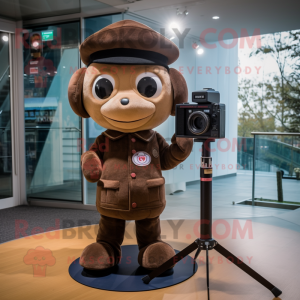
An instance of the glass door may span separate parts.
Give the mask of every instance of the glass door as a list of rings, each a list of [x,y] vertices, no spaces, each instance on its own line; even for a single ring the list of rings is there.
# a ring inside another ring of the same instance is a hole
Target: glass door
[[[80,60],[78,48],[80,41],[80,22],[76,21],[67,23],[27,28],[24,37],[23,53],[24,69],[24,98],[25,132],[26,178],[27,197],[28,201],[43,200],[58,200],[82,202],[82,178],[80,166],[81,149],[80,145],[81,135],[81,119],[71,109],[68,98],[68,87],[69,81],[74,72],[80,67]]]
[[[11,53],[11,46],[12,34],[0,31],[0,209],[12,206],[17,205],[16,184],[15,178],[16,178],[14,157],[13,128],[12,98],[11,95],[12,86]]]

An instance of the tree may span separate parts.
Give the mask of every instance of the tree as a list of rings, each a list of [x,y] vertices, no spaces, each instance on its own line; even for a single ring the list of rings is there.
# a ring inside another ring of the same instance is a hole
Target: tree
[[[265,132],[275,131],[275,120],[273,116],[269,112],[264,99],[262,90],[264,85],[260,83],[256,84],[248,79],[243,79],[240,83],[238,89],[238,97],[242,104],[242,107],[239,111],[239,116],[238,135],[244,137],[250,137],[252,131]]]
[[[300,30],[295,31],[283,32],[262,36],[262,47],[252,52],[250,56],[258,56],[262,57],[267,56],[272,57],[278,68],[277,74],[273,74],[264,82],[255,82],[248,80],[242,80],[239,89],[239,98],[244,107],[239,111],[239,134],[248,136],[251,131],[276,131],[300,132],[300,45],[299,41],[300,35]]]
[[[281,32],[263,36],[262,41],[263,46],[250,54],[250,56],[255,55],[267,55],[272,57],[276,63],[279,71],[279,75],[275,75],[265,83],[259,83],[259,85],[264,85],[265,89],[263,104],[262,105],[265,109],[270,117],[274,118],[276,125],[276,129],[279,131],[296,131],[300,129],[300,119],[299,117],[300,109],[300,48],[299,43],[300,31]],[[290,69],[294,70],[291,73]]]
[[[290,33],[292,34],[293,42],[291,48],[293,52],[292,57],[294,60],[294,70],[286,79],[289,90],[288,97],[288,104],[292,112],[290,116],[290,130],[293,132],[300,132],[300,46],[299,42],[300,38],[300,31],[294,31]]]

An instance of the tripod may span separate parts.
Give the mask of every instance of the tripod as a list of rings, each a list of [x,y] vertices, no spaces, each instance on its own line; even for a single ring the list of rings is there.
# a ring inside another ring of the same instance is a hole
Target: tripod
[[[200,196],[201,204],[200,234],[200,238],[197,238],[194,242],[171,258],[149,274],[141,279],[147,284],[153,279],[172,267],[176,263],[197,249],[194,259],[194,273],[195,271],[195,261],[202,250],[206,250],[206,264],[207,290],[208,300],[210,299],[209,284],[209,268],[208,251],[214,249],[246,273],[271,291],[276,298],[283,292],[280,290],[240,260],[230,252],[219,244],[217,241],[212,238],[212,160],[210,150],[210,143],[216,141],[213,139],[195,139],[195,142],[202,142],[202,152],[200,172],[200,180],[201,192]]]

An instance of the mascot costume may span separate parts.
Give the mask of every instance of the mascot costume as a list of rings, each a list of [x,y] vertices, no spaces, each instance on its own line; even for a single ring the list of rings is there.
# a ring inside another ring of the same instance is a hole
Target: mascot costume
[[[107,130],[97,137],[90,149],[81,155],[81,167],[86,180],[97,183],[96,206],[101,216],[96,242],[87,246],[81,254],[80,263],[84,268],[94,270],[106,269],[117,265],[121,258],[121,247],[124,237],[126,220],[135,220],[137,241],[139,249],[138,261],[141,266],[148,269],[155,269],[175,254],[174,249],[160,238],[161,231],[159,217],[166,205],[165,194],[165,181],[161,170],[170,170],[185,160],[192,151],[193,139],[172,137],[170,146],[161,135],[152,129],[163,123],[170,115],[175,116],[175,104],[187,102],[188,93],[185,79],[177,70],[167,67],[179,57],[179,50],[174,43],[149,27],[131,20],[124,20],[110,25],[88,37],[80,46],[81,61],[88,67],[79,69],[71,78],[68,89],[69,102],[74,112],[82,118],[91,118],[98,124]]]

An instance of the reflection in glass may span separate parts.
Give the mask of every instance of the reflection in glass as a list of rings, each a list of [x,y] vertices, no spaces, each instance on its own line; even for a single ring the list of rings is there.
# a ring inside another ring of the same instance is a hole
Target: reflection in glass
[[[8,34],[0,32],[0,199],[11,197],[13,196],[12,183],[12,156],[11,133],[11,115],[10,92],[10,76],[9,53],[9,45]]]
[[[79,54],[78,49],[80,33],[78,21],[54,26],[45,26],[28,29],[27,38],[24,43],[24,79],[25,127],[27,192],[29,198],[66,200],[75,201],[82,201],[80,162],[81,150],[77,143],[81,137],[81,120],[72,110],[69,104],[67,91],[69,81],[72,75],[79,67]]]

